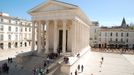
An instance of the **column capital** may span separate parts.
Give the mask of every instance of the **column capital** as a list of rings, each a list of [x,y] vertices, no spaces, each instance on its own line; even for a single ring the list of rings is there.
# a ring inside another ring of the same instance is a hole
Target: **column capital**
[[[44,25],[45,23],[45,21],[41,20],[39,22]]]
[[[63,19],[63,21],[62,19],[63,23],[67,23],[67,19]]]

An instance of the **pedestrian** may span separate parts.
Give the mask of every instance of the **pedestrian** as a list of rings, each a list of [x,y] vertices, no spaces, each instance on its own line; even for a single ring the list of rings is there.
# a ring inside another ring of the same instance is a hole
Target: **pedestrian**
[[[78,72],[80,69],[80,65],[78,65],[77,69],[78,67]]]
[[[37,74],[36,73],[36,68],[33,68],[33,75]]]
[[[70,74],[72,75],[72,71]]]
[[[103,63],[104,58],[102,57],[101,59]]]
[[[82,66],[81,64],[81,72],[83,72],[84,68],[83,64]]]
[[[48,74],[49,73],[49,69],[46,69],[46,74]]]
[[[75,75],[77,75],[77,70],[75,70]]]

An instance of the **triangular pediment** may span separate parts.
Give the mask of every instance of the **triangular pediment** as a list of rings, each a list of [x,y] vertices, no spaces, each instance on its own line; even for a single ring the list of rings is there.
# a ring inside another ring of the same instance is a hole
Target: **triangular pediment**
[[[66,3],[57,1],[50,0],[52,1],[48,1],[45,3],[43,3],[35,7],[28,12],[46,12],[51,11],[62,10],[73,9],[77,8],[77,6]]]

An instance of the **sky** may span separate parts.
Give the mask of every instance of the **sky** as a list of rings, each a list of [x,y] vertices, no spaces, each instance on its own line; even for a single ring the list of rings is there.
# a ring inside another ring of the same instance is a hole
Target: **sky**
[[[123,18],[124,16],[126,20],[127,24],[134,23],[134,0],[58,0],[61,1],[65,2],[79,6],[83,11],[88,16],[91,21],[99,21],[101,27],[102,26],[111,26],[120,25]],[[25,19],[31,20],[31,16],[28,14],[28,10],[29,10],[34,7],[43,2],[47,0],[0,0],[0,11],[3,12],[10,14],[10,16],[19,17]]]

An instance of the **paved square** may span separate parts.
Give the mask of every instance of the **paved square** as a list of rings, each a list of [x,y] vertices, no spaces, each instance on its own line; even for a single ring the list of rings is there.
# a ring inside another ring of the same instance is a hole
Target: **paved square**
[[[94,75],[134,75],[134,67],[133,62],[134,64],[134,55],[122,55],[118,54],[106,53],[93,52],[89,52],[84,56],[83,56],[80,62],[82,64],[84,64],[84,72],[82,73],[78,73],[81,75],[91,75],[92,72],[93,74]],[[100,68],[100,63],[101,57],[104,57],[104,61],[101,67]]]
[[[79,72],[79,75],[91,75],[92,72],[93,74],[94,75],[134,75],[134,55],[118,54],[106,53],[92,52],[88,51],[86,54],[81,57],[78,63],[81,65],[82,63],[84,66],[84,72]],[[14,68],[14,64],[10,65],[11,69],[10,67],[10,73],[7,75],[32,75],[32,70],[25,70],[27,69],[20,70],[20,68]],[[104,61],[101,67],[100,68],[100,63],[101,57],[104,57]],[[3,52],[3,53],[1,51],[0,55],[4,55],[2,54],[5,53],[7,52]],[[3,59],[1,56],[0,59]],[[4,74],[2,75],[6,75],[8,74]],[[7,55],[9,54],[5,54]],[[74,75],[74,73],[72,74]],[[76,67],[77,69],[77,66]]]

